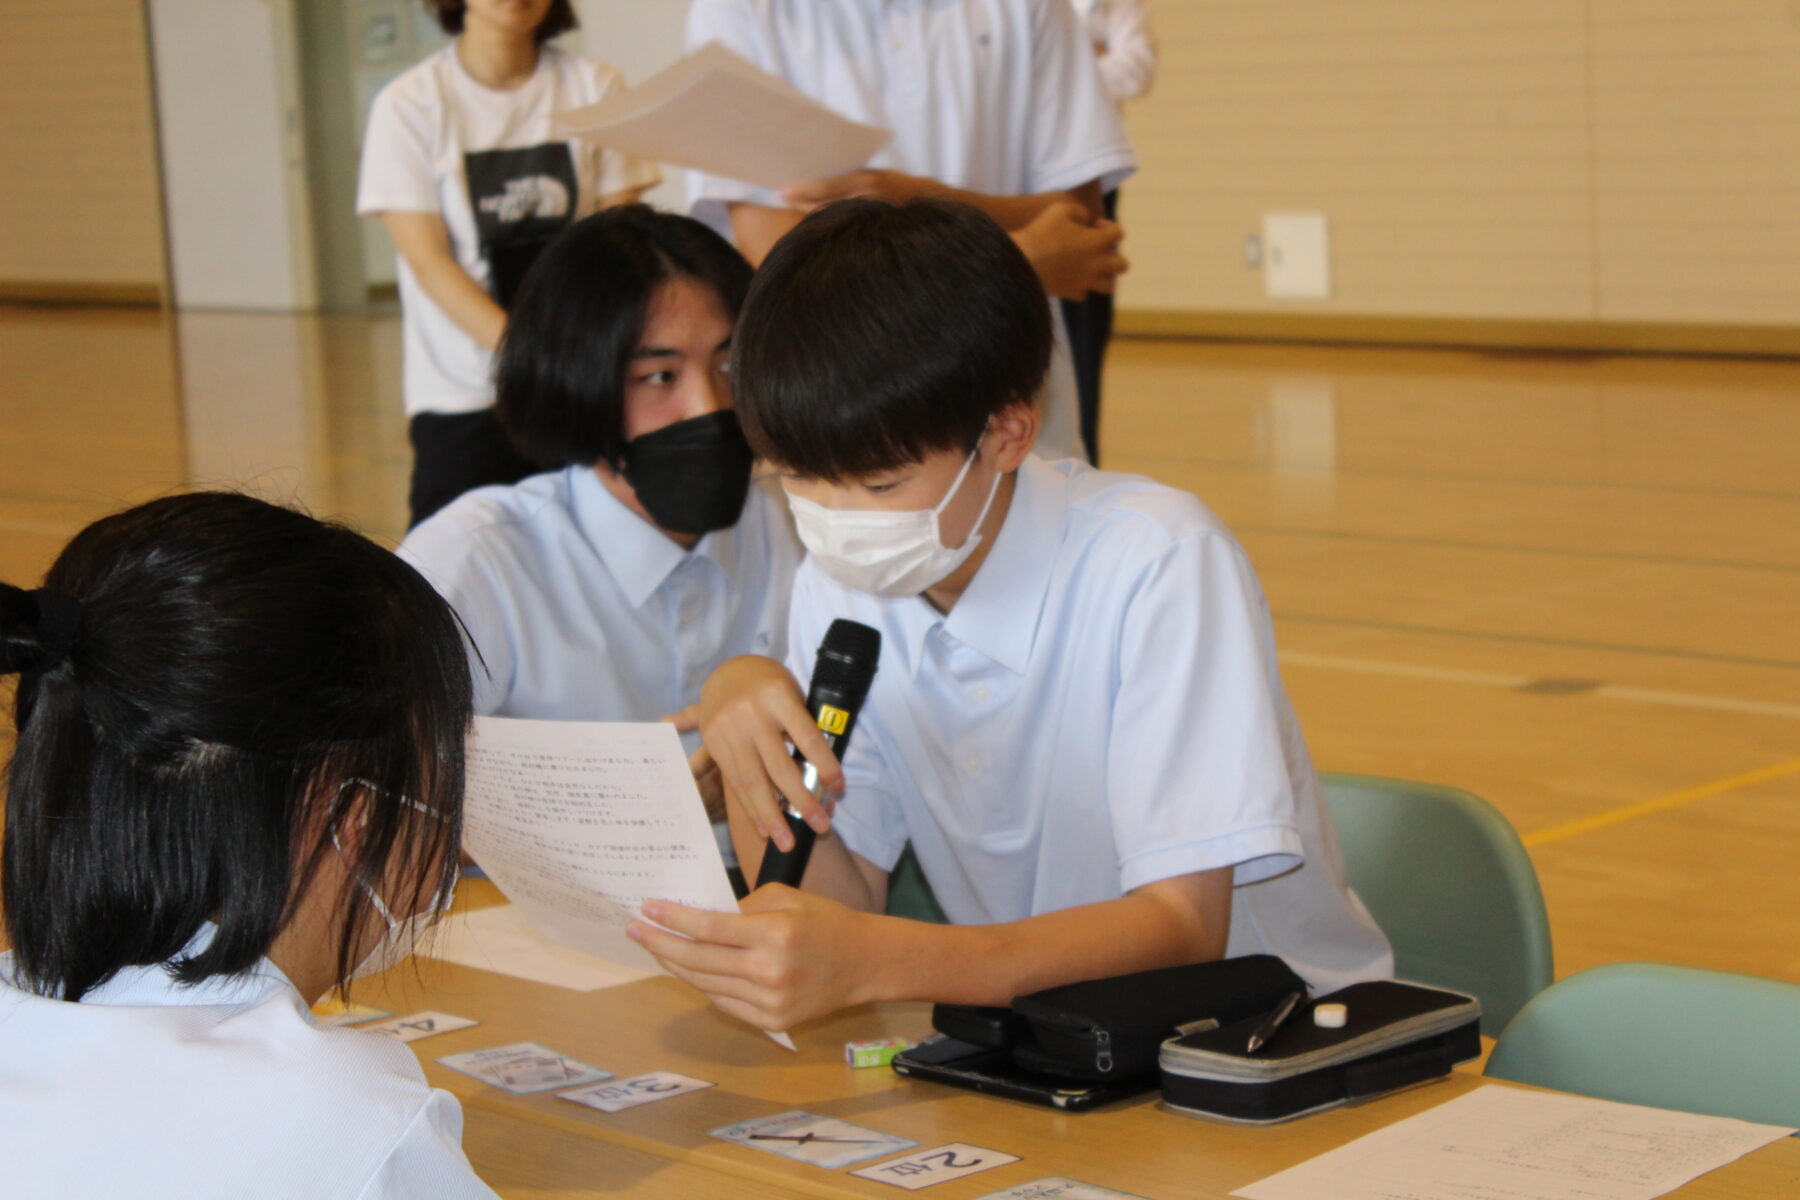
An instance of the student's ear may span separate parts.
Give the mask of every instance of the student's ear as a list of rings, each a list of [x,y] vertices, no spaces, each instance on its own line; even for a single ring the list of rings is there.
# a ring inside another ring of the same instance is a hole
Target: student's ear
[[[1021,465],[1034,446],[1041,426],[1041,416],[1035,405],[1024,401],[1014,401],[995,414],[990,425],[990,436],[996,440],[996,465],[1001,473],[1013,472]]]

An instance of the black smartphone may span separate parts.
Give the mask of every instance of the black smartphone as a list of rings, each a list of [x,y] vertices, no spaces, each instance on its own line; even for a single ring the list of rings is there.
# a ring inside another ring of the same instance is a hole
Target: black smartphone
[[[1159,1078],[1153,1074],[1139,1079],[1092,1083],[1029,1071],[1015,1064],[1010,1050],[977,1045],[938,1033],[910,1050],[899,1053],[891,1062],[897,1074],[1069,1111],[1081,1111],[1155,1090]]]

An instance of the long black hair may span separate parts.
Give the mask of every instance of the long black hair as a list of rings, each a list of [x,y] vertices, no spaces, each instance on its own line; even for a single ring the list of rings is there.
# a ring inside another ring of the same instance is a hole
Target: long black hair
[[[245,496],[214,492],[167,497],[100,520],[74,537],[34,592],[0,584],[0,672],[21,674],[15,701],[17,742],[8,778],[1,891],[16,983],[49,997],[76,1001],[125,967],[167,962],[183,984],[246,971],[264,957],[339,837],[352,873],[402,916],[446,891],[454,876],[461,829],[464,740],[472,709],[468,667],[455,616],[408,564],[352,531]],[[338,980],[348,979],[371,908],[366,887],[349,887],[342,898],[336,962]],[[208,920],[217,933],[199,953],[181,954]]]
[[[713,290],[726,316],[734,323],[750,285],[752,269],[740,253],[714,230],[691,218],[635,204],[605,209],[566,228],[535,260],[510,308],[495,367],[496,413],[519,450],[543,468],[621,464],[624,445],[624,393],[629,360],[641,337],[652,300],[665,281],[690,277]]]

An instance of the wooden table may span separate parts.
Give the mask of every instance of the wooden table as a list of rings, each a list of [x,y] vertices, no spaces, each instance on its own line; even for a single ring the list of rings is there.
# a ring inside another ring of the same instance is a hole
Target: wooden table
[[[664,977],[586,994],[427,959],[366,984],[358,998],[401,1013],[432,1009],[481,1020],[480,1026],[412,1043],[433,1083],[459,1096],[471,1121],[470,1155],[478,1170],[508,1195],[761,1196],[895,1197],[900,1190],[848,1174],[864,1165],[830,1171],[710,1137],[713,1128],[796,1108],[917,1140],[920,1150],[961,1141],[1019,1156],[1021,1161],[928,1189],[933,1200],[963,1200],[1041,1177],[1062,1175],[1159,1200],[1210,1200],[1374,1130],[1477,1088],[1509,1085],[1462,1073],[1403,1092],[1276,1126],[1247,1127],[1181,1117],[1160,1110],[1154,1096],[1074,1115],[844,1065],[841,1048],[846,1040],[898,1035],[916,1039],[930,1033],[928,1005],[896,1004],[854,1009],[795,1030],[798,1055],[719,1013],[689,987]],[[527,1040],[625,1077],[664,1069],[715,1082],[716,1087],[614,1114],[596,1112],[546,1093],[516,1097],[435,1063],[436,1057]],[[1694,1200],[1767,1200],[1800,1196],[1800,1139],[1788,1139],[1693,1182],[1676,1194]],[[475,904],[491,900],[489,890],[464,886]]]

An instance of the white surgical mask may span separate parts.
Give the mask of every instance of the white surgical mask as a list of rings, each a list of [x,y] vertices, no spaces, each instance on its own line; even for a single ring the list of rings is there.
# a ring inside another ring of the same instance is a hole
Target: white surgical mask
[[[377,891],[359,876],[356,881],[387,926],[381,939],[348,976],[352,981],[388,971],[408,958],[427,929],[448,913],[453,903],[460,871],[441,898],[407,919],[396,918]],[[445,819],[442,814],[423,804],[402,796],[404,803],[438,820]],[[354,870],[354,865],[344,850],[334,829],[330,838],[334,848]],[[375,784],[354,777],[341,786],[362,786],[379,790]]]
[[[946,547],[941,539],[940,515],[959,490],[979,452],[979,445],[971,453],[943,499],[933,509],[904,511],[831,509],[790,493],[788,499],[802,543],[828,576],[854,590],[887,597],[917,596],[950,575],[967,560],[981,542],[980,529],[998,489],[1001,476],[997,474],[970,534],[959,548]]]

